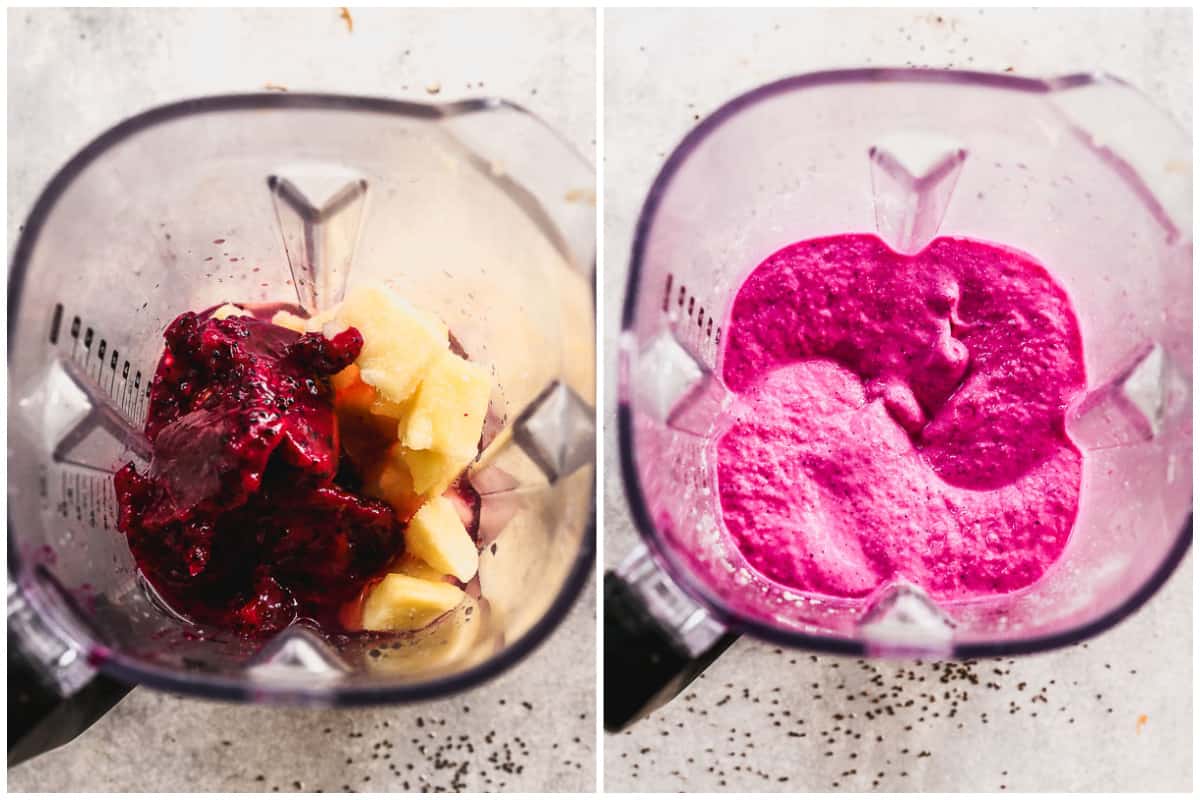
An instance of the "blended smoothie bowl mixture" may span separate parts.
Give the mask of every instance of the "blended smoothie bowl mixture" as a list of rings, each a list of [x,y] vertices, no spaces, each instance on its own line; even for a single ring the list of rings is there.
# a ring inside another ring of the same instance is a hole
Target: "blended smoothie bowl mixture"
[[[738,290],[727,322],[721,373],[735,397],[727,412],[727,429],[714,444],[717,488],[725,528],[750,565],[769,579],[792,589],[841,598],[860,598],[897,579],[911,581],[939,600],[952,601],[1011,592],[1035,583],[1062,553],[1078,512],[1082,458],[1065,431],[1066,409],[1086,385],[1079,325],[1067,295],[1040,263],[1017,250],[963,238],[938,238],[917,255],[899,255],[873,234],[843,234],[790,244],[761,263]]]
[[[313,318],[230,305],[179,315],[164,332],[166,346],[153,381],[145,433],[152,446],[152,461],[143,472],[130,462],[114,476],[120,510],[118,522],[142,574],[171,608],[194,622],[253,638],[268,635],[304,618],[333,633],[423,629],[460,605],[477,569],[478,497],[462,475],[478,454],[491,391],[489,373],[468,359],[440,319],[377,287],[352,290],[340,305]]]

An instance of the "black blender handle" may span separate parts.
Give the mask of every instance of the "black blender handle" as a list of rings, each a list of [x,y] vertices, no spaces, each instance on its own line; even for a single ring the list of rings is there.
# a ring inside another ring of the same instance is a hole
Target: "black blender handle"
[[[30,758],[68,743],[93,724],[127,694],[131,687],[97,673],[84,686],[65,698],[46,678],[45,667],[25,653],[19,637],[10,627],[8,634],[7,678],[8,702],[8,768],[12,767]]]
[[[736,633],[726,632],[700,653],[694,655],[676,641],[669,630],[651,615],[639,596],[628,583],[613,571],[607,571],[604,582],[604,728],[610,732],[617,732],[673,699],[739,637]]]

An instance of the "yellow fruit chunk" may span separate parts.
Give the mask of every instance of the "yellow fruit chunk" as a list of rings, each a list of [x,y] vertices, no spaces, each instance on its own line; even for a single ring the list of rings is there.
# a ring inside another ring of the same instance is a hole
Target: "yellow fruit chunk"
[[[350,327],[337,320],[333,320],[325,323],[318,331],[327,339],[332,339]]]
[[[485,627],[485,612],[468,594],[455,609],[420,631],[410,634],[390,648],[382,648],[378,658],[367,659],[366,665],[371,671],[392,676],[414,676],[444,671],[445,667],[461,660],[481,641]]]
[[[399,421],[403,419],[407,416],[409,409],[409,405],[393,403],[376,395],[376,398],[372,404],[370,410],[372,414]]]
[[[360,379],[357,366],[352,365],[331,377],[330,381],[335,391],[334,396],[334,407],[340,413],[351,413],[362,416],[369,415],[372,404],[376,401],[376,393],[373,388]]]
[[[324,332],[324,330],[335,318],[338,307],[334,307],[319,313],[305,320],[306,332]],[[336,331],[331,331],[330,336],[335,335]],[[339,332],[345,326],[338,326]]]
[[[411,407],[403,420],[402,431],[402,441],[405,447],[412,450],[430,450],[434,448],[434,428],[432,415],[428,413],[428,410]],[[420,395],[420,390],[418,390],[418,398]]]
[[[388,502],[403,521],[414,515],[427,498],[440,497],[476,456],[492,386],[486,370],[450,352],[448,330],[435,316],[411,306],[384,288],[364,287],[351,291],[341,305],[305,321],[281,311],[278,320],[331,334],[334,328],[353,326],[363,335],[364,344],[354,364],[331,377],[342,445],[363,476],[365,493]]]
[[[379,482],[382,498],[392,506],[402,518],[406,519],[411,517],[421,505],[423,500],[419,493],[414,490],[411,476],[407,470],[391,461],[385,463]]]
[[[400,574],[389,574],[370,589],[363,606],[362,626],[365,630],[382,631],[409,631],[423,628],[454,608],[462,601],[464,594],[461,589],[445,582],[427,580]]]
[[[425,373],[403,426],[403,445],[410,450],[433,450],[464,466],[475,457],[491,390],[489,376],[483,368],[466,360],[447,350],[438,357]]]
[[[307,321],[300,317],[285,310],[280,310],[272,316],[271,323],[277,326],[285,328],[301,334],[305,333]]]
[[[476,515],[473,507],[467,504],[466,500],[458,493],[450,493],[442,495],[445,500],[451,504],[464,527],[469,527],[474,520]]]
[[[411,478],[413,491],[429,497],[442,495],[470,461],[470,457],[459,460],[453,459],[446,455],[432,450],[410,450],[406,448],[399,448],[399,457]]]
[[[342,448],[360,474],[367,480],[367,476],[372,475],[378,478],[383,458],[383,451],[380,450],[379,441],[389,435],[395,436],[394,426],[389,430],[381,429],[378,423],[381,418],[347,412],[340,412],[337,418],[340,443]],[[379,499],[383,499],[379,491],[367,491],[370,495]]]
[[[360,368],[362,379],[377,389],[387,401],[398,404],[403,403],[416,391],[423,374],[434,359],[448,349],[448,332],[445,326],[429,314],[419,311],[386,290],[374,287],[364,287],[350,291],[337,311],[336,320],[359,330],[365,342],[356,362]]]
[[[329,379],[335,391],[333,401],[343,445],[359,470],[365,470],[368,466],[381,460],[388,443],[396,439],[398,431],[397,419],[372,414],[372,409],[377,400],[377,393],[372,387],[361,380],[357,366],[352,364]]]
[[[424,499],[414,488],[411,475],[404,463],[392,454],[391,448],[377,465],[364,471],[363,491],[370,496],[383,500],[392,506],[402,520],[408,520],[421,505]]]
[[[226,303],[214,310],[212,314],[212,319],[221,320],[231,317],[238,316],[252,316],[243,309],[235,305]]]
[[[410,552],[406,552],[391,568],[392,572],[431,581],[440,581],[444,579],[445,575]]]
[[[394,441],[378,461],[378,468],[367,482],[377,488],[369,493],[390,503],[405,518],[415,510],[425,498],[438,496],[445,492],[469,460],[459,463],[452,462],[440,454],[432,451],[411,451]],[[339,418],[343,431],[361,428],[361,424],[354,425],[361,418],[349,417]],[[371,415],[372,430],[386,422],[396,423],[394,419]]]
[[[474,576],[478,568],[478,552],[474,542],[466,530],[453,504],[443,496],[432,498],[422,505],[409,522],[405,535],[405,543],[408,551],[435,569],[452,576],[465,583]]]

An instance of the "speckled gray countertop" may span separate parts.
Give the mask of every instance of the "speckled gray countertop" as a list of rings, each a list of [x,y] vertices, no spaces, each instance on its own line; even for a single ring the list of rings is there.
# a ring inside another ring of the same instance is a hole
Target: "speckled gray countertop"
[[[594,644],[594,601],[582,600],[552,637],[521,664],[491,682],[459,696],[421,704],[350,709],[298,709],[212,703],[138,688],[76,741],[8,770],[9,791],[391,791],[590,791],[595,785]]]
[[[748,639],[740,640],[679,698],[626,733],[605,738],[605,788],[610,791],[955,791],[1190,790],[1192,783],[1192,561],[1190,554],[1164,588],[1131,619],[1084,645],[1032,657],[967,664],[858,661],[789,651]],[[1100,68],[1130,80],[1191,129],[1191,15],[1189,11],[897,10],[879,11],[607,11],[606,16],[605,263],[606,342],[615,342],[632,229],[645,192],[665,157],[695,122],[730,98],[768,80],[806,71],[867,64],[948,67],[1045,75]],[[606,386],[606,564],[615,565],[636,540],[627,512],[616,461],[614,386]]]
[[[378,95],[429,101],[493,95],[517,101],[542,117],[590,157],[595,146],[594,15],[590,10],[478,11],[352,10],[353,32],[336,9],[218,10],[11,10],[8,15],[8,234],[11,249],[20,223],[52,173],[93,137],[130,115],[165,102],[205,94],[263,91],[267,84],[288,89]],[[425,704],[346,710],[283,709],[210,703],[137,689],[77,741],[7,772],[10,791],[233,791],[461,789],[465,790],[586,791],[595,787],[594,716],[595,591],[590,586],[565,622],[533,655],[494,681],[457,697]]]

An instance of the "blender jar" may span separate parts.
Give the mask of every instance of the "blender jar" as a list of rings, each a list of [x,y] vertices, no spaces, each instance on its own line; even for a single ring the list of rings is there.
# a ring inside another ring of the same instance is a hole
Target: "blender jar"
[[[1191,544],[1191,171],[1190,138],[1135,90],[1110,77],[1080,74],[1049,80],[949,71],[870,69],[811,74],[781,80],[732,100],[694,129],[672,153],[649,192],[636,227],[619,350],[619,446],[625,490],[644,543],[605,581],[606,727],[616,730],[671,697],[743,631],[783,645],[836,653],[967,658],[1032,652],[1071,643],[1108,628],[1140,606],[1166,579]],[[918,588],[898,581],[864,600],[842,600],[788,589],[753,571],[724,532],[707,452],[729,392],[721,383],[721,335],[734,295],[752,268],[785,244],[821,235],[873,231],[897,251],[915,254],[938,235],[963,236],[1010,245],[1038,257],[1066,288],[1080,319],[1088,380],[1083,398],[1068,411],[1068,432],[1085,457],[1079,515],[1065,552],[1038,583],[1011,595],[937,605]]]
[[[464,689],[513,664],[549,634],[580,593],[594,558],[594,169],[569,145],[522,108],[496,99],[429,105],[368,98],[290,94],[204,98],[158,108],[122,123],[89,145],[55,176],[37,202],[17,245],[9,284],[9,650],[24,655],[25,691],[91,698],[91,678],[234,700],[334,705],[415,700]],[[484,449],[467,474],[481,497],[479,573],[466,589],[470,602],[424,631],[380,642],[333,636],[299,622],[263,643],[197,627],[162,606],[139,576],[117,522],[112,473],[131,458],[143,469],[150,452],[142,431],[164,327],[178,314],[226,302],[300,305],[312,313],[339,301],[347,287],[379,283],[444,320],[465,351],[494,377]],[[10,716],[10,764],[15,736]]]

